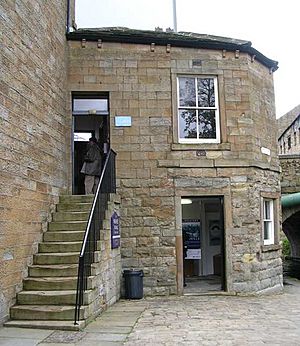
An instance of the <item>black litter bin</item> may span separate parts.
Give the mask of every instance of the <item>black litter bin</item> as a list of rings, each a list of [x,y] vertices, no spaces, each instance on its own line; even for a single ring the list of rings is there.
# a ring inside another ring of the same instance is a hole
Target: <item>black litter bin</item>
[[[123,274],[125,281],[125,298],[128,299],[142,299],[143,297],[143,278],[144,274],[142,270],[124,270]]]

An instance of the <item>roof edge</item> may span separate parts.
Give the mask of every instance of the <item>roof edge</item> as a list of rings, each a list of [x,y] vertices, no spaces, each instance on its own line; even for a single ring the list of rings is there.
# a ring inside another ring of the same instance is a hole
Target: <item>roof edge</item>
[[[238,51],[247,53],[251,56],[255,56],[256,59],[271,70],[272,72],[278,70],[278,62],[268,58],[257,50],[253,48],[251,42],[223,37],[210,35],[205,35],[181,32],[180,33],[156,31],[144,30],[137,30],[117,27],[115,28],[85,29],[80,29],[66,34],[67,40],[74,40],[76,41],[84,39],[91,41],[96,41],[100,39],[105,42],[118,42],[140,44],[149,44],[154,43],[158,45],[165,45],[170,44],[171,46],[191,48],[224,49],[231,51],[240,50]]]

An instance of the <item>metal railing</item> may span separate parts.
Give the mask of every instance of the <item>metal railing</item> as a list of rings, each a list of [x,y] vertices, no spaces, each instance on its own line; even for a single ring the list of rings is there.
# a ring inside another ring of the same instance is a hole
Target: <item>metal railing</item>
[[[87,290],[88,284],[88,279],[91,274],[91,267],[95,260],[95,252],[97,249],[97,243],[100,239],[100,230],[102,229],[110,194],[116,192],[115,158],[116,154],[111,148],[106,158],[94,198],[90,213],[79,257],[76,299],[74,322],[75,326],[80,319],[80,309],[84,302],[84,291]]]

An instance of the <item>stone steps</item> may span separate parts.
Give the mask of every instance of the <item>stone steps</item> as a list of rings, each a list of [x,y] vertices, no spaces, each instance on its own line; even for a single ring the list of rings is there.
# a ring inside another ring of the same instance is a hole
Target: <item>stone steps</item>
[[[76,299],[76,290],[68,290],[52,291],[42,290],[40,291],[36,290],[31,291],[23,291],[17,294],[17,303],[23,305],[31,305],[33,301],[35,305],[75,305]],[[84,296],[84,305],[88,304],[92,301],[93,291],[91,290],[89,291],[85,291]]]
[[[33,258],[33,263],[38,265],[42,265],[44,264],[46,265],[51,264],[49,265],[56,264],[76,264],[78,263],[79,251],[78,252],[64,253],[39,253],[34,255]]]
[[[99,289],[96,288],[96,277],[92,276],[88,277],[87,290],[84,294],[83,305],[80,311],[80,320],[77,325],[73,324],[75,309],[79,253],[80,252],[89,214],[94,196],[87,196],[83,195],[73,196],[64,195],[60,197],[60,201],[52,217],[53,221],[48,224],[48,229],[43,236],[43,242],[39,243],[38,253],[33,256],[33,263],[28,269],[28,277],[23,280],[23,290],[17,294],[17,304],[11,308],[11,320],[5,325],[16,327],[45,328],[69,330],[77,330],[84,327],[86,320],[91,313],[90,308],[99,294]],[[113,203],[109,203],[108,207],[107,218],[104,222],[105,227],[110,227],[110,217]],[[95,263],[100,261],[100,251],[96,251],[94,257]],[[93,275],[98,275],[96,265],[92,265],[91,271]],[[100,241],[97,246],[100,248]]]
[[[41,329],[60,330],[79,331],[83,329],[86,325],[86,320],[82,320],[78,321],[75,326],[74,321],[50,320],[11,320],[5,323],[6,328],[7,327],[20,328]]]
[[[64,277],[77,276],[78,270],[78,265],[77,263],[75,264],[67,264],[45,265],[33,265],[29,267],[29,277]]]
[[[48,231],[85,231],[87,223],[87,221],[66,221],[64,222],[51,222],[48,227]]]
[[[59,212],[67,212],[65,211],[72,212],[89,212],[91,208],[91,202],[87,203],[76,203],[76,204],[69,202],[71,203],[67,203],[67,202],[65,203],[59,203],[56,208],[56,211]]]
[[[77,287],[77,276],[73,277],[43,277],[25,278],[23,281],[23,289],[26,290],[69,290],[76,289]],[[88,277],[87,289],[91,289],[93,285],[93,277]]]
[[[74,252],[79,253],[82,245],[82,242],[43,242],[39,244],[39,253],[63,253],[67,252],[69,253]]]
[[[82,241],[85,233],[84,231],[67,231],[61,232],[63,231],[53,232],[45,232],[44,235],[44,242],[69,242]]]
[[[67,320],[71,321],[74,320],[74,305],[16,305],[11,308],[10,311],[11,318],[15,320],[59,320],[57,321],[63,320]],[[86,313],[87,308],[86,306],[82,306],[80,313],[80,319],[84,319],[88,317]]]
[[[84,221],[88,220],[89,214],[89,210],[88,212],[76,211],[77,212],[71,211],[62,211],[64,212],[58,211],[60,212],[55,212],[53,215],[53,221],[58,222],[77,221]]]
[[[11,321],[10,325],[17,326],[33,326],[28,321],[34,322],[39,321],[38,326],[46,327],[42,321],[54,321],[48,324],[48,326],[57,325],[57,321],[73,321],[76,296],[79,253],[82,245],[82,241],[84,234],[93,198],[93,196],[62,196],[55,212],[52,217],[53,221],[48,226],[48,231],[44,233],[44,241],[39,244],[38,253],[33,256],[33,264],[29,268],[29,276],[23,280],[23,290],[17,296],[17,305],[11,308],[11,318],[15,321]],[[80,319],[83,320],[87,317],[87,306],[95,295],[93,277],[88,277],[87,290],[84,295],[84,305],[80,312]],[[69,322],[67,329],[72,329]]]

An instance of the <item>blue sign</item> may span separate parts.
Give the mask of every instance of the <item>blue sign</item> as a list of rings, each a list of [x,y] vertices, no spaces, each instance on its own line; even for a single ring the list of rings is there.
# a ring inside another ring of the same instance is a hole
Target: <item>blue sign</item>
[[[120,247],[120,219],[117,213],[115,212],[114,212],[111,217],[111,248],[114,249]]]
[[[130,127],[132,125],[132,121],[131,116],[117,116],[116,114],[115,119],[115,126],[118,127]]]

